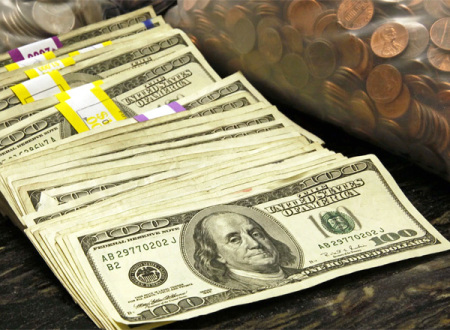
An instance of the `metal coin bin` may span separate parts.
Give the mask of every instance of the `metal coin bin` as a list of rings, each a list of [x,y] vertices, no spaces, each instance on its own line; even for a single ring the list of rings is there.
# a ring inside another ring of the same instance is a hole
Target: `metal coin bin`
[[[342,127],[356,135],[410,159],[449,180],[450,176],[450,80],[450,0],[298,0],[288,1],[266,0],[178,0],[177,6],[170,9],[165,17],[167,22],[188,32],[194,42],[219,72],[226,74],[240,70],[257,86],[284,103]]]

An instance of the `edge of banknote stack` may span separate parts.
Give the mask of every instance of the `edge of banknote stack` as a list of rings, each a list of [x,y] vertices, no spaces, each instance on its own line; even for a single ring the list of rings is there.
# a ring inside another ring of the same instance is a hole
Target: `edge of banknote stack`
[[[42,62],[16,64],[0,72],[0,158],[2,168],[0,172],[1,210],[25,233],[62,284],[98,327],[110,329],[152,327],[209,313],[225,308],[294,292],[349,273],[405,259],[448,250],[450,243],[426,221],[407,199],[378,159],[372,155],[349,158],[324,148],[322,140],[291,121],[272,105],[239,72],[221,80],[182,30],[170,28],[150,7],[80,29],[58,38],[63,46],[41,58]],[[8,63],[8,56],[4,54],[0,58]]]

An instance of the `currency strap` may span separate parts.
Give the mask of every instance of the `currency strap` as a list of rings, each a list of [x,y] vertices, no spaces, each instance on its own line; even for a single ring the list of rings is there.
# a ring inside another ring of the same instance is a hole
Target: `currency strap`
[[[54,51],[62,47],[63,46],[61,42],[58,37],[53,37],[46,39],[35,42],[12,50],[8,52],[11,58],[14,62],[18,62],[26,59],[38,56],[47,52]]]
[[[135,116],[134,119],[139,122],[141,122],[168,115],[180,112],[187,110],[177,102],[173,102],[155,109],[153,109],[142,114]]]
[[[72,98],[82,97],[92,89],[95,87],[100,87],[103,83],[102,79],[94,82],[82,85],[72,89],[59,93],[55,95],[59,102],[61,103],[66,101]]]
[[[147,29],[151,29],[151,28],[155,27],[154,22],[153,24],[152,19],[148,19],[142,22],[145,26]]]
[[[23,67],[29,66],[34,64],[38,64],[47,60],[48,60],[52,59],[56,57],[54,53],[51,51],[39,55],[34,57],[28,58],[18,62],[9,64],[4,67],[9,71],[13,71]]]
[[[36,78],[29,80],[17,85],[11,87],[11,89],[23,104],[31,103],[31,102],[51,96],[70,89],[69,85],[58,71],[52,71]]]
[[[61,60],[55,61],[50,63],[44,64],[35,68],[28,70],[25,71],[25,74],[31,79],[38,77],[55,70],[59,70],[65,67],[73,65],[76,63],[74,59],[70,57]]]
[[[70,52],[68,55],[71,57],[84,53],[86,53],[90,51],[108,46],[112,44],[112,41],[106,41],[101,43],[87,47],[84,48],[73,52]]]
[[[99,86],[103,82],[97,82],[86,86],[80,86],[81,88],[74,89],[69,93],[60,95],[57,97],[63,99],[68,96],[70,97],[56,106],[56,107],[60,112],[69,122],[76,131],[80,133],[94,129],[94,128],[104,126],[112,122],[119,121],[127,118],[126,116]]]

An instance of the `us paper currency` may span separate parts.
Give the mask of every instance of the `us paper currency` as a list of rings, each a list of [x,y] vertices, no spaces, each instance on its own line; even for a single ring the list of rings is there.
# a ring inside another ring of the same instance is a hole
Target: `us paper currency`
[[[8,88],[33,77],[33,70],[38,73],[47,72],[52,68],[62,71],[63,76],[67,73],[77,72],[83,68],[77,70],[73,67],[79,67],[81,63],[89,59],[95,58],[99,59],[111,52],[115,52],[116,61],[112,62],[110,57],[105,58],[105,67],[97,67],[88,71],[90,73],[97,73],[112,69],[124,64],[131,62],[135,62],[140,59],[143,64],[149,56],[177,45],[177,40],[170,40],[163,44],[152,44],[152,40],[158,40],[158,34],[171,31],[173,30],[159,16],[151,20],[156,27],[148,29],[144,26],[139,29],[139,25],[132,27],[134,34],[124,37],[126,30],[121,30],[105,36],[112,40],[110,45],[97,48],[93,45],[91,50],[83,50],[77,54],[65,54],[38,64],[32,64],[13,71],[2,73],[0,76],[0,90]],[[70,56],[75,64],[65,67],[59,61],[66,61]],[[140,47],[140,51],[132,48]],[[171,41],[176,43],[167,45]],[[83,67],[84,71],[87,71],[87,67]],[[120,49],[127,50],[121,52]],[[120,36],[117,32],[121,32]],[[95,65],[95,62],[90,64]],[[120,71],[118,68],[116,72]],[[156,35],[155,39],[152,38]]]
[[[123,70],[132,68],[140,64],[133,60],[138,58],[147,57],[160,51],[166,54],[170,53],[171,47],[162,48],[152,44],[145,40],[140,44],[147,44],[147,46],[152,46],[153,53],[147,48],[143,47],[142,52],[145,54],[139,53],[140,49],[135,49],[133,55],[126,51],[126,44],[118,49],[112,50],[104,53],[99,56],[95,57],[91,61],[87,60],[81,62],[74,68],[71,66],[66,67],[66,70],[63,69],[61,74],[65,75],[64,79],[71,88],[75,87],[95,81],[102,78],[98,74],[104,71],[116,69],[103,75],[105,77],[122,71]],[[0,92],[0,112],[22,103],[19,97],[12,88],[4,89],[5,86],[11,87],[15,87],[17,82],[23,81],[24,73],[12,71],[0,82],[0,90],[5,89]],[[144,33],[143,38],[151,38],[156,31],[149,30]],[[155,55],[146,61],[141,59],[140,65],[144,64],[153,59],[159,58]],[[41,70],[33,66],[23,68],[27,70]],[[31,95],[37,100],[44,97],[37,95]],[[104,56],[104,66],[98,63],[102,63],[101,56]],[[55,89],[54,94],[59,93],[60,89]],[[41,75],[33,79],[42,79]],[[132,45],[128,50],[134,48]],[[126,66],[127,62],[131,64]]]
[[[205,61],[197,50],[189,48],[174,53],[167,57],[125,72],[118,77],[110,77],[104,80],[102,87],[108,96],[113,99],[122,111],[125,117],[133,117],[138,114],[157,107],[197,90],[221,79]],[[0,162],[19,157],[26,153],[34,152],[35,150],[77,133],[67,120],[56,108],[52,107],[26,119],[0,132],[0,140],[3,144],[0,148]]]
[[[41,201],[42,192],[53,187],[59,187],[84,180],[115,174],[124,173],[135,168],[141,168],[145,163],[153,162],[157,159],[166,159],[174,154],[179,155],[186,153],[190,156],[208,151],[219,150],[216,144],[227,146],[227,141],[220,141],[225,139],[245,137],[257,134],[263,142],[265,131],[273,135],[286,134],[288,130],[282,131],[281,128],[289,128],[291,124],[282,119],[276,119],[277,115],[268,109],[252,112],[246,111],[245,115],[236,116],[234,112],[225,113],[229,116],[218,115],[205,125],[199,125],[181,130],[158,134],[157,127],[149,129],[150,135],[152,130],[156,131],[154,137],[148,136],[144,138],[134,135],[126,140],[121,138],[119,144],[113,142],[109,145],[117,147],[115,152],[110,147],[107,154],[101,148],[98,154],[103,156],[65,163],[58,167],[44,168],[40,171],[35,167],[31,177],[18,179],[22,175],[13,175],[8,178],[8,186],[18,193],[18,199],[24,208],[24,213],[28,213],[44,206]],[[297,140],[296,147],[299,151],[304,146],[309,144],[305,138]],[[248,127],[253,129],[245,131],[241,129],[234,133],[233,130]],[[127,141],[133,149],[127,150]],[[143,130],[141,135],[148,135]],[[186,149],[178,149],[182,147]]]
[[[117,324],[135,324],[186,319],[228,307],[268,298],[307,288],[342,275],[404,259],[447,250],[450,245],[411,205],[378,160],[371,155],[344,161],[289,179],[268,191],[250,191],[236,199],[230,196],[187,203],[177,199],[119,224],[112,219],[89,228],[78,226],[56,235],[56,244],[65,254],[74,269],[68,269],[69,279],[73,285],[82,286],[82,292],[90,292],[95,302]],[[75,271],[86,281],[76,280]],[[215,248],[208,248],[212,243]]]
[[[64,47],[67,47],[75,43],[81,42],[81,41],[94,38],[118,30],[129,27],[156,16],[155,12],[151,6],[150,6],[113,18],[86,26],[72,31],[58,37]],[[2,67],[8,64],[12,63],[11,57],[8,53],[0,54],[0,66]]]
[[[114,175],[107,175],[103,177],[80,183],[85,185],[98,184],[90,189],[77,190],[73,193],[60,195],[57,203],[66,198],[62,203],[40,207],[38,212],[33,212],[21,218],[26,226],[31,227],[39,223],[55,219],[80,209],[90,207],[95,203],[95,209],[99,210],[104,207],[108,207],[106,200],[113,197],[116,201],[120,199],[119,195],[126,197],[129,202],[123,210],[139,207],[132,200],[141,194],[148,193],[149,189],[160,195],[168,190],[172,191],[176,189],[179,195],[192,194],[189,190],[189,186],[193,179],[207,174],[211,172],[215,175],[229,176],[234,171],[240,171],[242,175],[245,168],[251,166],[257,166],[256,162],[251,160],[258,156],[260,162],[266,163],[275,162],[274,157],[283,158],[292,158],[291,162],[300,158],[293,159],[298,155],[304,155],[308,153],[317,161],[323,164],[340,158],[341,156],[328,151],[311,153],[313,147],[300,147],[295,145],[295,139],[290,139],[292,146],[273,143],[262,134],[261,138],[267,145],[266,149],[250,148],[246,146],[233,148],[236,154],[233,160],[229,160],[229,155],[222,151],[201,153],[196,156],[197,160],[186,156],[174,157],[173,161],[187,166],[183,167],[174,166],[170,161],[164,160],[157,164],[149,163],[133,170]],[[241,178],[238,174],[228,185],[236,185]],[[231,161],[249,159],[249,163],[237,164]],[[223,182],[222,189],[228,184],[222,176]],[[272,154],[276,148],[280,151],[276,156]],[[277,177],[276,173],[272,173],[271,181]],[[265,166],[266,170],[270,172],[270,166]],[[179,193],[182,187],[186,193]],[[89,190],[89,194],[83,194],[85,190]],[[41,202],[45,202],[45,198],[41,196]],[[177,185],[173,185],[174,181],[168,179],[176,180]],[[284,139],[288,142],[287,135]],[[208,180],[213,180],[210,175]],[[154,170],[160,171],[155,174]],[[202,163],[203,159],[207,163]],[[294,170],[291,165],[290,170]],[[108,181],[112,183],[103,183]],[[291,150],[295,146],[295,150]]]

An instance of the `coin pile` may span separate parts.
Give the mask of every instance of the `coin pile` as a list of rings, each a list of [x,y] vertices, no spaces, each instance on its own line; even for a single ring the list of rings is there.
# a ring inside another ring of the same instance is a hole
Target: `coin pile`
[[[450,171],[450,108],[450,86],[449,82],[450,62],[450,2],[442,0],[309,0],[275,1],[269,0],[237,1],[179,0],[179,26],[190,32],[194,41],[210,60],[226,73],[241,69],[260,87],[276,93],[280,99],[291,104],[304,105],[315,115],[339,125],[392,151],[409,156],[434,171],[447,176]]]

